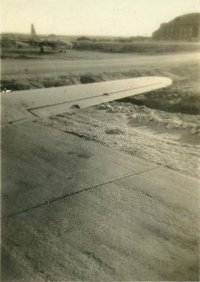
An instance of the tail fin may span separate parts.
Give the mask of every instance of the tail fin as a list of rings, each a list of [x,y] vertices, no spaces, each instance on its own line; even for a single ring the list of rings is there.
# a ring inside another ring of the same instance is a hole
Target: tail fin
[[[35,38],[36,37],[36,33],[34,25],[35,24],[31,24],[31,34],[32,38]]]

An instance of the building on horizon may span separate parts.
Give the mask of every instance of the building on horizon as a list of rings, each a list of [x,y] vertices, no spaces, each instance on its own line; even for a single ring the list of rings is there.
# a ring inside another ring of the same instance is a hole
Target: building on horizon
[[[153,31],[152,37],[153,39],[158,40],[175,40],[196,41],[200,41],[200,13],[191,13],[193,14],[188,14],[177,17],[171,21],[167,23],[163,23],[161,24],[159,29],[154,32]]]

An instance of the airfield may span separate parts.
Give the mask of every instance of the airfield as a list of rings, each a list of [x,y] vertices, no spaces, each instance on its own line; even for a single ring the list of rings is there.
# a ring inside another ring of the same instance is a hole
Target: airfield
[[[199,53],[181,53],[157,55],[142,54],[110,54],[72,50],[62,58],[45,56],[41,59],[6,58],[2,60],[3,79],[21,81],[29,87],[29,82],[47,77],[53,79],[59,76],[74,77],[70,83],[80,83],[80,75],[87,75],[96,81],[123,78],[133,76],[162,74],[171,77],[175,83],[167,90],[145,95],[137,100],[113,102],[70,113],[4,127],[2,133],[2,281],[24,280],[43,281],[134,281],[138,280],[149,281],[197,281],[199,277],[199,190],[200,186],[199,173],[200,153],[199,102]],[[188,113],[183,106],[184,100],[191,105],[191,109],[195,114]]]

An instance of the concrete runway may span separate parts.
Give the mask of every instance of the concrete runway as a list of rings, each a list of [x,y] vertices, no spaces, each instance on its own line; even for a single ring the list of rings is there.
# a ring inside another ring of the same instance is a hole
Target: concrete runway
[[[127,54],[122,57],[110,58],[102,59],[94,59],[82,60],[78,59],[74,60],[60,60],[50,59],[46,60],[32,59],[6,59],[2,60],[1,69],[2,67],[2,77],[5,79],[18,79],[39,77],[42,73],[42,77],[47,76],[54,76],[72,74],[76,74],[93,73],[93,74],[105,72],[118,72],[129,71],[135,68],[150,66],[154,67],[161,66],[173,65],[173,64],[189,62],[198,62],[200,58],[199,53],[191,53],[160,55],[127,55]]]
[[[200,182],[195,178],[190,177],[169,169],[126,154],[109,149],[81,137],[77,137],[56,129],[49,128],[36,122],[29,122],[4,127],[2,131],[2,261],[2,281],[23,280],[27,281],[70,280],[104,281],[163,280],[199,280],[199,274],[199,194]]]

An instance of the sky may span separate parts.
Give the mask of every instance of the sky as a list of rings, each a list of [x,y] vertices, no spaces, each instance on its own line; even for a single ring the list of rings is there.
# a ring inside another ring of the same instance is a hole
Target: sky
[[[92,35],[125,36],[135,36],[140,35],[147,36],[151,36],[152,32],[159,28],[160,23],[167,22],[180,15],[189,13],[200,12],[200,0],[0,0],[1,32],[9,32],[30,33],[30,24],[34,23],[37,34],[77,35]]]

